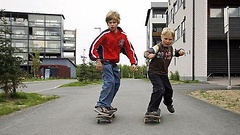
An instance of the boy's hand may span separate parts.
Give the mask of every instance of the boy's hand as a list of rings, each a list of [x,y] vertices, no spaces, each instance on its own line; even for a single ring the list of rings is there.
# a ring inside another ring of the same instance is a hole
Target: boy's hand
[[[155,54],[149,54],[148,57],[148,59],[152,59],[157,55]]]
[[[147,59],[151,59],[155,57],[157,55],[155,54],[154,54],[148,51],[145,51],[144,53],[144,57]]]
[[[137,67],[134,63],[132,66],[131,64],[131,69],[133,72],[138,71]]]
[[[185,50],[184,49],[180,49],[179,52],[178,52],[180,56],[186,55],[185,54]]]
[[[102,64],[100,59],[97,59],[96,62],[96,68],[98,71],[102,71]]]

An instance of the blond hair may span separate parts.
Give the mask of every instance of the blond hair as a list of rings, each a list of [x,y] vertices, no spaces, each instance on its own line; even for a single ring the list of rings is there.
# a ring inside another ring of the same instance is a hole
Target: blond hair
[[[173,29],[169,27],[165,27],[165,29],[164,27],[161,33],[161,37],[163,35],[168,36],[172,36],[174,38],[175,37],[175,33]]]
[[[118,25],[120,22],[120,14],[116,11],[114,11],[112,10],[108,12],[106,16],[106,23],[110,22],[109,21],[113,20],[117,21]]]

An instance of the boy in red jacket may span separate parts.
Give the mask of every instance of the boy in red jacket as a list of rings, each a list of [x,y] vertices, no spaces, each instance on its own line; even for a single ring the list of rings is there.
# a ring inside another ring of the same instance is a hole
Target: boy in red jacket
[[[102,89],[100,93],[99,99],[94,109],[97,113],[105,115],[106,114],[107,115],[117,111],[117,108],[112,107],[111,104],[119,88],[120,84],[120,76],[119,69],[117,65],[120,59],[120,53],[123,52],[129,58],[131,65],[132,72],[137,70],[137,58],[133,47],[129,41],[128,40],[126,35],[123,31],[118,25],[120,22],[120,15],[118,12],[114,11],[110,11],[106,16],[106,24],[107,22],[108,29],[104,30],[93,42],[89,50],[89,56],[91,60],[96,61],[96,64],[97,70],[102,71],[102,76],[103,84]]]

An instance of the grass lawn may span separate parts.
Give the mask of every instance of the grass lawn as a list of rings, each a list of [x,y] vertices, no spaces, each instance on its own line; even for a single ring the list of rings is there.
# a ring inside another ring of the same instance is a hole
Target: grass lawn
[[[189,95],[201,100],[212,104],[220,107],[227,110],[240,114],[240,90],[208,90],[206,91],[202,90],[198,90],[200,91],[196,91],[189,93]]]
[[[48,96],[35,93],[29,93],[21,92],[17,92],[17,94],[11,97],[6,99],[4,93],[0,93],[0,116],[6,115],[14,112],[17,111],[33,106],[41,104],[54,99],[58,98],[59,97],[55,95],[51,96]]]

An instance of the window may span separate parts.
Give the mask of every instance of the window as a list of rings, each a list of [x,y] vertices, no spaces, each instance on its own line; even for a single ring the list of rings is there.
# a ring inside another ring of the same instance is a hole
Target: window
[[[29,21],[34,22],[42,22],[43,24],[44,20],[44,15],[37,15],[29,14]]]
[[[61,24],[60,26],[61,22],[61,16],[51,16],[47,15],[46,18],[46,27],[61,27]]]
[[[210,11],[210,17],[214,18],[215,17],[223,17],[223,9],[219,8],[211,8]]]
[[[13,34],[28,34],[28,30],[27,27],[14,27],[13,25],[12,30]]]
[[[185,23],[186,19],[186,16],[184,16],[184,18],[181,24],[181,35],[183,39],[183,43],[187,42],[186,41],[186,34],[185,36],[186,30]]]
[[[175,15],[178,10],[178,5],[177,7],[178,1],[174,1],[176,2],[173,4],[174,12]]]
[[[179,39],[181,34],[180,28],[180,24],[177,28],[177,32],[176,36],[177,34],[177,39]]]
[[[38,48],[44,48],[44,41],[36,40],[30,40],[29,43],[30,48],[31,47]]]
[[[182,0],[183,5],[183,9],[187,8],[186,7],[185,0]]]
[[[178,0],[177,4],[178,8],[179,10],[182,5],[182,0]]]
[[[54,16],[46,15],[46,22],[51,23],[60,23],[61,21],[61,16]]]
[[[60,36],[61,35],[61,31],[60,28],[56,28],[48,27],[50,28],[46,28],[46,35],[56,36]]]
[[[61,46],[60,42],[61,41],[46,41],[46,48],[60,48],[60,44]]]
[[[236,8],[229,8],[229,17],[240,17],[240,7]]]
[[[169,18],[168,23],[168,24],[172,21],[173,15],[173,7],[170,11],[168,17],[169,15],[168,20]]]
[[[42,26],[43,28],[44,24],[44,15],[34,15],[30,14],[29,17],[29,26]]]
[[[166,16],[165,11],[153,11],[153,18],[165,18]]]
[[[176,41],[177,39],[177,30],[176,28],[174,32],[175,34],[174,40]]]
[[[15,47],[19,48],[20,47],[26,47],[27,49],[28,45],[28,41],[26,40],[12,40],[12,46]]]
[[[34,26],[33,31],[33,35],[44,35],[44,28],[35,28]]]
[[[154,27],[153,30],[153,32],[157,32],[157,27]]]

